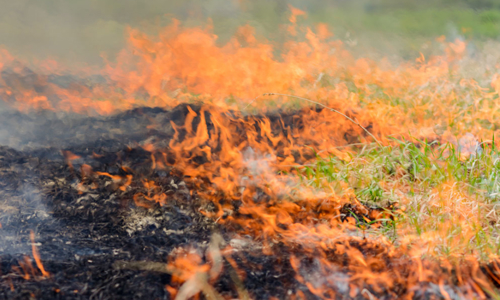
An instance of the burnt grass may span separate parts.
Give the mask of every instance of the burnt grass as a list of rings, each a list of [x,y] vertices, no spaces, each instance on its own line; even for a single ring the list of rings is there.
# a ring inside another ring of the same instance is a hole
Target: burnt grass
[[[182,125],[187,111],[187,105],[181,105],[171,110],[142,108],[129,111],[110,117],[85,118],[68,115],[62,116],[46,111],[35,114],[24,114],[17,112],[5,112],[0,119],[1,128],[0,141],[5,145],[0,148],[0,299],[171,299],[165,286],[171,282],[171,275],[163,272],[117,269],[115,263],[121,261],[145,261],[166,263],[168,254],[177,247],[191,246],[202,250],[206,249],[213,233],[221,233],[227,242],[233,234],[199,212],[200,208],[209,206],[173,167],[166,170],[152,170],[151,154],[139,146],[146,141],[153,139],[168,144],[174,133],[170,121]],[[244,283],[251,296],[260,299],[278,296],[286,297],[298,287],[287,256],[279,257],[268,256],[253,250],[242,250],[247,278]],[[132,200],[133,195],[144,190],[142,179],[154,180],[168,196],[167,205],[157,204],[150,208],[137,207]],[[107,176],[93,177],[96,189],[79,190],[78,185],[84,181],[80,169],[83,164],[90,165],[94,171],[123,175],[133,172],[133,181],[125,192]],[[224,273],[214,285],[222,295],[237,297],[233,279]],[[30,237],[31,230],[35,235],[35,243],[46,271],[50,273],[50,278],[44,278],[34,262]],[[68,163],[65,154],[70,152],[80,157]],[[156,122],[162,130],[146,128],[152,122]],[[26,258],[30,259],[32,268],[24,270]],[[242,263],[242,257],[234,257],[237,263]],[[193,110],[199,110],[199,105],[193,104]]]
[[[232,258],[245,273],[244,288],[253,299],[288,298],[299,290],[309,299],[316,299],[298,279],[290,263],[290,254],[301,257],[301,248],[289,249],[279,243],[273,246],[277,255],[264,255],[255,242],[238,236],[232,228],[225,228],[199,211],[214,209],[213,205],[200,198],[195,187],[173,166],[162,170],[152,169],[151,154],[140,146],[151,141],[166,147],[174,132],[170,123],[183,124],[188,110],[185,104],[170,110],[155,108],[136,109],[108,117],[82,117],[42,112],[35,114],[4,112],[0,118],[0,150],[0,299],[172,299],[166,287],[173,278],[166,272],[120,268],[115,267],[117,262],[145,262],[166,263],[169,255],[175,248],[192,246],[204,254],[214,233],[221,234],[225,243],[236,243],[239,250]],[[165,205],[156,204],[149,208],[137,207],[132,199],[136,193],[147,193],[142,183],[145,179],[154,181],[169,198]],[[222,274],[213,285],[222,296],[238,299],[237,284],[229,271]],[[84,178],[80,170],[85,163],[95,171],[134,177],[128,189],[123,189],[109,177],[103,176]],[[269,114],[274,130],[288,130],[282,125],[301,126],[296,117],[300,112],[285,114]],[[51,276],[44,278],[34,262],[30,232],[34,232],[36,245],[44,267]],[[417,299],[441,299],[438,291],[416,294]],[[67,156],[70,152],[80,157],[69,161]],[[225,270],[233,270],[228,261],[224,260]],[[32,269],[26,267],[26,257],[31,260]],[[192,104],[192,109],[199,112],[199,105]],[[154,129],[148,128],[151,123],[157,124]],[[313,261],[304,255],[304,261]],[[83,182],[87,188],[80,188]]]

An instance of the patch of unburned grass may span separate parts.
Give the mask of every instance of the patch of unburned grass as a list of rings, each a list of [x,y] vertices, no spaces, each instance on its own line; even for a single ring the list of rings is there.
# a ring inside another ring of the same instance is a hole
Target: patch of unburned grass
[[[331,189],[335,194],[354,193],[359,200],[369,206],[387,207],[392,204],[399,208],[394,220],[384,220],[381,227],[370,228],[366,231],[375,237],[379,235],[387,237],[396,245],[416,245],[424,250],[421,255],[434,257],[459,258],[464,255],[473,254],[484,260],[498,254],[500,250],[500,181],[500,152],[490,146],[477,143],[472,150],[461,145],[429,143],[423,141],[413,142],[394,140],[395,144],[384,148],[367,146],[353,150],[350,159],[341,159],[335,156],[320,159],[314,164],[303,167],[299,170],[304,184],[323,189]]]

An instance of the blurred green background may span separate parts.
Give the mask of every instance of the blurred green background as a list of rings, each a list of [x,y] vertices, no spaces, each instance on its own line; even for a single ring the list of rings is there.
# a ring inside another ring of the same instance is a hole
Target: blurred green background
[[[172,17],[182,20],[187,25],[201,25],[211,18],[220,43],[224,43],[234,32],[239,25],[250,24],[256,28],[258,35],[277,42],[284,38],[281,24],[286,23],[289,14],[288,3],[309,13],[307,18],[300,18],[300,24],[307,25],[323,22],[330,25],[336,37],[345,41],[348,46],[359,52],[377,52],[409,59],[426,50],[428,42],[441,35],[446,35],[448,39],[462,38],[472,41],[478,45],[487,40],[496,39],[500,36],[500,0],[422,0],[418,1],[402,0],[206,0],[149,0],[145,1],[113,0],[0,0],[0,45],[16,55],[26,58],[56,58],[66,63],[83,62],[93,64],[102,63],[101,53],[106,53],[111,59],[125,44],[125,28],[129,25],[153,34],[159,27],[167,24]]]

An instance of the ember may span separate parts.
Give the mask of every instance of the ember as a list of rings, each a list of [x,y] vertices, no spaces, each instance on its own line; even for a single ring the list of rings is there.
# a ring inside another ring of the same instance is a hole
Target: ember
[[[351,56],[323,24],[314,29],[298,27],[296,20],[306,13],[293,7],[287,28],[290,40],[282,46],[280,60],[274,56],[272,43],[256,39],[251,26],[244,26],[225,46],[219,46],[210,28],[185,28],[176,20],[156,38],[130,28],[128,48],[96,75],[89,70],[69,76],[62,67],[29,66],[3,50],[0,54],[0,98],[3,102],[0,156],[0,298],[66,299],[137,298],[277,299],[485,299],[493,297],[500,286],[496,200],[500,190],[496,181],[498,156],[494,139],[484,142],[496,128],[499,76],[489,76],[492,91],[471,79],[458,79],[466,62],[465,42],[437,40],[445,54],[395,66]]]

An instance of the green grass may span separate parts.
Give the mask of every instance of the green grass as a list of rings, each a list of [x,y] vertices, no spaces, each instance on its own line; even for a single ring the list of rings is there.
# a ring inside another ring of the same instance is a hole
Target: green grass
[[[386,33],[404,37],[424,37],[428,38],[443,35],[464,35],[471,38],[495,38],[499,36],[500,30],[500,11],[496,10],[485,11],[479,12],[468,9],[452,8],[431,8],[433,7],[414,10],[399,9],[370,12],[359,10],[344,10],[332,8],[311,16],[312,22],[319,21],[330,23],[334,28],[339,27],[345,30],[349,30],[357,34],[372,33]]]
[[[304,184],[320,189],[333,189],[335,193],[340,195],[353,192],[359,200],[369,206],[387,207],[391,203],[400,208],[394,221],[384,219],[382,227],[369,229],[370,234],[385,236],[397,245],[407,245],[418,241],[433,244],[428,254],[440,257],[456,257],[464,253],[475,253],[480,258],[486,259],[492,255],[500,254],[499,232],[500,218],[495,214],[496,206],[500,204],[500,153],[495,149],[482,145],[483,151],[465,158],[456,146],[449,144],[440,145],[421,141],[412,142],[404,141],[395,141],[395,146],[380,147],[366,146],[360,149],[353,149],[350,159],[344,160],[334,156],[318,159],[316,163],[299,169]]]

